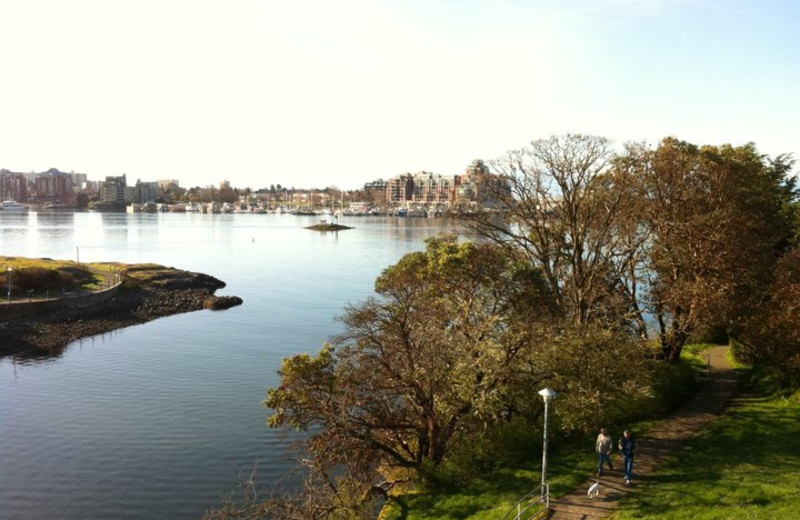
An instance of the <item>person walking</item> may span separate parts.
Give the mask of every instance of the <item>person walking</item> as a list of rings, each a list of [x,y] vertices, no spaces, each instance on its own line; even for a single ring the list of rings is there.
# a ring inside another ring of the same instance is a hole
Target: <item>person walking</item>
[[[629,430],[625,430],[622,437],[619,440],[618,446],[621,452],[623,457],[625,476],[625,481],[626,485],[630,485],[633,477],[634,454],[635,450],[636,440],[634,436]]]
[[[597,476],[602,476],[603,474],[604,462],[608,464],[609,470],[613,471],[613,467],[610,455],[613,445],[613,441],[611,436],[609,436],[606,428],[601,428],[600,432],[597,438],[596,445],[596,451],[598,455],[598,469]]]

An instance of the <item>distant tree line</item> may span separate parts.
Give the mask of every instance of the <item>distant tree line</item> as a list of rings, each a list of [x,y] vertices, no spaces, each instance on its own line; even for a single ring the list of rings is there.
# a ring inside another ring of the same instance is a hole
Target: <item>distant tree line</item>
[[[654,147],[634,142],[617,151],[603,137],[569,134],[543,139],[476,166],[488,176],[481,188],[494,209],[465,215],[463,224],[479,238],[474,242],[461,242],[452,235],[429,240],[425,251],[408,254],[377,278],[374,297],[346,309],[342,319],[346,331],[317,353],[287,357],[280,370],[281,384],[269,392],[270,426],[293,428],[308,432],[303,438],[303,483],[297,492],[260,499],[251,486],[240,501],[229,501],[209,518],[341,519],[370,517],[379,496],[401,481],[434,483],[465,477],[514,457],[514,451],[530,446],[543,412],[536,391],[546,386],[560,390],[556,426],[564,435],[631,418],[647,409],[660,373],[678,363],[686,342],[703,337],[729,341],[740,360],[767,365],[782,386],[796,385],[800,377],[800,207],[791,157],[768,158],[751,145],[698,146],[669,137]]]

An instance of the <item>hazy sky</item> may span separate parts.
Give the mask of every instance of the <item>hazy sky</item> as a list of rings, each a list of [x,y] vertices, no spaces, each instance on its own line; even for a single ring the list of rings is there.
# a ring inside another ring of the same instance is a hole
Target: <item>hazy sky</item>
[[[459,175],[474,158],[490,159],[530,141],[563,132],[593,133],[622,142],[642,139],[654,144],[669,134],[698,144],[755,143],[761,152],[774,156],[788,151],[800,159],[800,5],[796,0],[230,0],[49,0],[0,0],[0,166],[16,171],[42,171],[51,167],[88,174],[91,180],[127,173],[130,182],[175,178],[185,187],[230,181],[234,186],[258,188],[280,183],[286,186],[356,188],[368,181],[422,170]]]

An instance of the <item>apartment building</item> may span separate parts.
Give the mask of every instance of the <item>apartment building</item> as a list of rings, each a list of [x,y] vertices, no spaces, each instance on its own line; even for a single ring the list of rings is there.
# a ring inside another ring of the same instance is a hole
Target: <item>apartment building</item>
[[[35,177],[34,186],[35,186],[34,193],[35,200],[40,203],[45,203],[64,204],[68,205],[73,203],[74,199],[73,181],[69,174],[60,171],[55,169],[51,169]]]
[[[101,201],[123,203],[126,201],[125,194],[125,189],[127,185],[126,177],[125,173],[121,176],[107,176],[105,180],[102,183],[100,189],[100,197]]]
[[[27,202],[29,198],[28,193],[27,180],[23,174],[18,173],[7,170],[0,170],[0,200],[14,200],[20,202]]]

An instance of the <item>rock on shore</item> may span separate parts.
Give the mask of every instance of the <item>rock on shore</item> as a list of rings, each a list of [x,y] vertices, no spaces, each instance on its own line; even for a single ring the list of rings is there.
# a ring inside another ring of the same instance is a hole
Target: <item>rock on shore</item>
[[[206,274],[184,271],[152,264],[131,265],[120,265],[123,275],[124,284],[116,296],[94,307],[78,309],[65,309],[41,315],[26,316],[0,323],[0,356],[15,355],[23,357],[43,357],[59,355],[68,344],[78,339],[108,332],[133,325],[144,323],[161,317],[203,309],[208,298],[222,298],[224,309],[243,302],[238,297],[213,297],[216,290],[225,287],[225,283]]]

